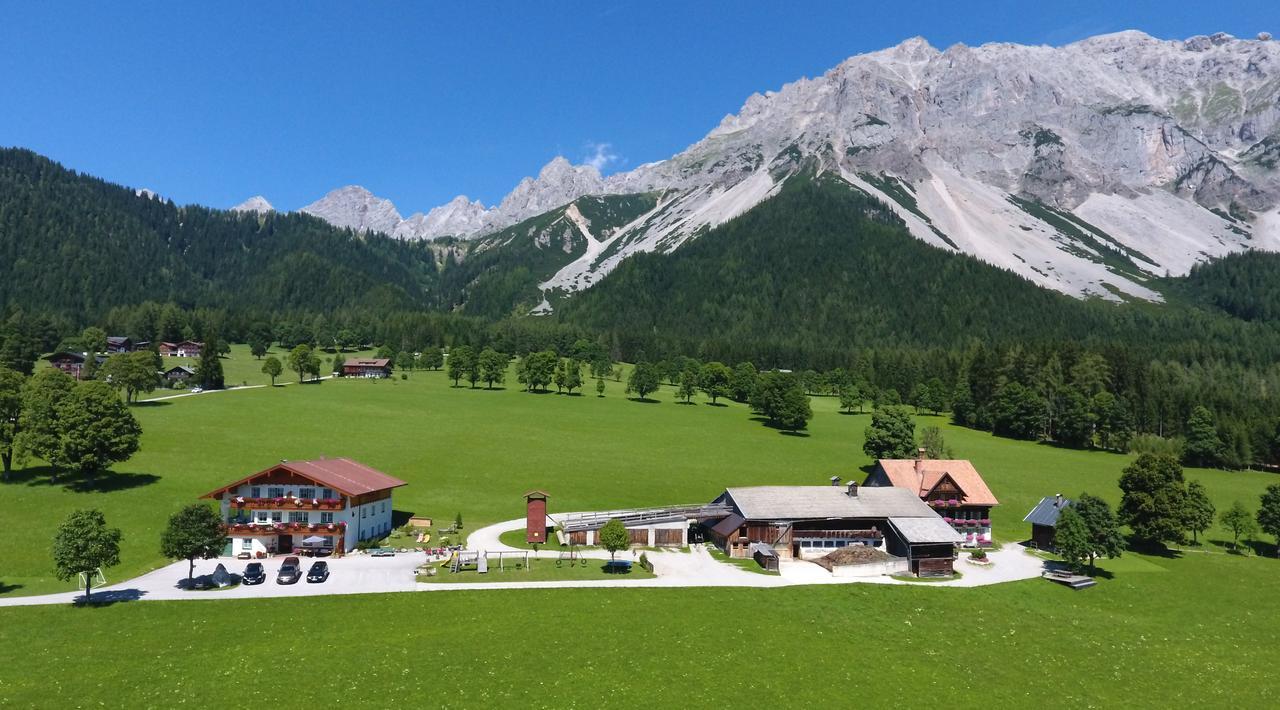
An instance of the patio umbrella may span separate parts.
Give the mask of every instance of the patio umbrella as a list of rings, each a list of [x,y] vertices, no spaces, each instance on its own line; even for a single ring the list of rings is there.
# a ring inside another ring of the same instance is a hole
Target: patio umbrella
[[[304,545],[311,545],[324,543],[328,541],[327,539],[319,536],[309,536],[303,540]]]

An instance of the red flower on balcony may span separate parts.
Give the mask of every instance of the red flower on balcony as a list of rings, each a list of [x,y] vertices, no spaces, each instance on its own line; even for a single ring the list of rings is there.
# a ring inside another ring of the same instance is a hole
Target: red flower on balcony
[[[954,498],[947,500],[949,507],[959,507],[959,500]]]
[[[990,519],[985,518],[980,520],[980,525],[984,526],[990,526]]]
[[[953,523],[953,519],[950,517],[943,517],[944,522],[949,524]]]

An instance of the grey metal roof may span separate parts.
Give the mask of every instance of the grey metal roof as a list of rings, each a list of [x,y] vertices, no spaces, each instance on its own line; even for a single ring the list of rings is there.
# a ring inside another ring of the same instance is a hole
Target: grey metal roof
[[[773,520],[892,517],[911,518],[932,518],[942,522],[940,517],[911,490],[893,487],[859,487],[857,496],[848,496],[844,486],[761,486],[727,489],[726,496],[743,517],[749,520]]]
[[[735,514],[731,514],[712,527],[713,532],[721,536],[728,536],[739,528],[745,520],[742,516]]]
[[[1072,501],[1065,498],[1061,499],[1061,506],[1059,506],[1057,496],[1044,497],[1023,519],[1035,525],[1055,526],[1062,508],[1072,505]]]
[[[890,517],[889,522],[908,543],[959,543],[964,541],[963,537],[950,525],[935,514],[931,517]]]

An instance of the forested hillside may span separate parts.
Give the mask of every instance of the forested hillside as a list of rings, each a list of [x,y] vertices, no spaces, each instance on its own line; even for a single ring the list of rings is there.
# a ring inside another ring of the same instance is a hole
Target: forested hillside
[[[241,214],[195,206],[183,206],[135,194],[132,190],[72,171],[28,150],[0,149],[0,305],[93,320],[112,308],[146,301],[171,302],[190,307],[301,309],[319,312],[351,305],[380,309],[435,306],[431,289],[436,280],[435,258],[427,246],[374,235],[359,237],[302,214]]]
[[[626,357],[639,353],[697,353],[729,361],[747,359],[776,367],[838,366],[855,347],[962,348],[968,343],[1069,343],[1098,347],[1129,346],[1149,355],[1188,360],[1223,359],[1267,364],[1280,355],[1280,340],[1274,328],[1191,307],[1189,303],[1216,302],[1228,288],[1213,288],[1217,264],[1199,268],[1189,281],[1206,283],[1193,288],[1174,278],[1166,285],[1186,292],[1166,305],[1079,300],[1038,287],[1025,279],[972,258],[931,247],[908,235],[899,219],[881,204],[839,180],[798,181],[778,196],[670,254],[641,254],[628,259],[596,286],[563,304],[561,318],[593,330],[616,333]],[[1235,260],[1254,265],[1247,278],[1270,286],[1265,270],[1280,276],[1280,258],[1261,256]],[[1244,318],[1266,305],[1240,294],[1240,301],[1223,303],[1224,310]]]

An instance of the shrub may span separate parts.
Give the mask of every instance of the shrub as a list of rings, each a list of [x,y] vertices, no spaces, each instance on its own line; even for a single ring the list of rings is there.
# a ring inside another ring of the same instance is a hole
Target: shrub
[[[987,551],[979,549],[970,552],[970,558],[974,560],[985,561],[987,558]]]

